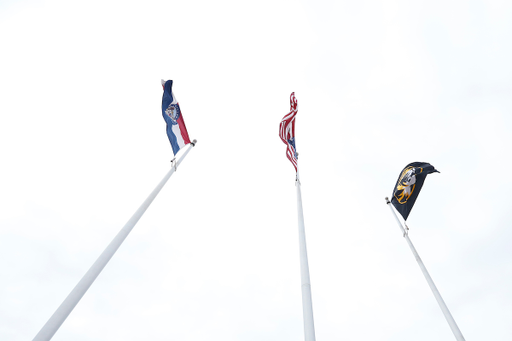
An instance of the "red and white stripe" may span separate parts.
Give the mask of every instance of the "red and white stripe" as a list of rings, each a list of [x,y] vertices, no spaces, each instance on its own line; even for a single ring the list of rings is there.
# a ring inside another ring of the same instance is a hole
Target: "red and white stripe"
[[[294,166],[296,171],[298,166],[297,161],[296,152],[295,148],[287,141],[295,137],[295,120],[298,108],[297,100],[293,91],[290,96],[290,112],[284,116],[280,124],[280,128],[279,135],[283,142],[287,145],[287,149],[286,153],[287,157]]]
[[[181,113],[181,107],[180,109],[180,113],[179,117],[177,121],[178,124],[171,127],[172,131],[176,137],[177,143],[180,149],[184,147],[186,145],[190,143],[190,139],[188,133],[183,117]],[[174,94],[171,90],[173,100],[172,104],[176,104],[179,108],[179,103],[178,103]],[[165,86],[166,80],[161,79],[161,83],[163,88],[165,89]]]

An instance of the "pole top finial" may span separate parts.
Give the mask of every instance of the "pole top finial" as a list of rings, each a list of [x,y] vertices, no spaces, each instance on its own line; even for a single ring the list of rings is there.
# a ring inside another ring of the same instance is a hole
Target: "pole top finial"
[[[389,198],[387,197],[385,197],[386,203],[386,204],[390,204]]]
[[[195,139],[191,142],[192,146],[194,146],[194,148],[197,142],[197,140]]]

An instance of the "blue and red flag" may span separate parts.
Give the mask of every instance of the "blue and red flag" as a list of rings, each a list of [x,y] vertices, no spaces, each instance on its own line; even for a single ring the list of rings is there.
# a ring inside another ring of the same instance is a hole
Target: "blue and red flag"
[[[286,153],[287,157],[291,162],[297,171],[298,163],[297,165],[298,155],[296,150],[295,139],[295,119],[298,109],[297,100],[293,91],[290,96],[290,112],[284,116],[280,124],[280,130],[279,135],[283,142],[287,145],[287,149]]]
[[[173,80],[168,80],[166,81],[162,80],[162,85],[164,89],[162,101],[162,111],[163,117],[167,124],[167,134],[175,156],[181,148],[190,143],[189,137],[179,105],[172,91]]]

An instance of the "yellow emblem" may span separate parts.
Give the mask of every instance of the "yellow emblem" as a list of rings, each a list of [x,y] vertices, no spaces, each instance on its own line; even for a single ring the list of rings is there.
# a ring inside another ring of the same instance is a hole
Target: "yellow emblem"
[[[394,195],[397,200],[401,204],[405,204],[411,196],[415,188],[416,178],[415,174],[420,173],[424,170],[421,168],[417,168],[421,171],[417,172],[415,167],[406,167],[403,171],[398,182]]]

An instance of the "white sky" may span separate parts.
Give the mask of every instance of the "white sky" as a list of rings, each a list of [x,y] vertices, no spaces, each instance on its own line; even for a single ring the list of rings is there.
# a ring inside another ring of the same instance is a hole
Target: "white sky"
[[[161,78],[175,80],[174,92],[179,101],[190,134],[198,143],[52,340],[167,340],[278,341],[303,339],[294,172],[277,133],[280,120],[289,110],[289,94],[295,90],[299,105],[296,130],[317,340],[451,340],[455,339],[385,203],[402,168],[412,161],[430,162],[442,173],[429,175],[408,221],[411,238],[467,340],[512,340],[512,229],[510,155],[512,144],[512,3],[508,1],[273,1],[123,1],[6,0],[0,3],[0,180],[0,340],[31,340],[118,231],[170,168],[171,151],[161,113]]]

